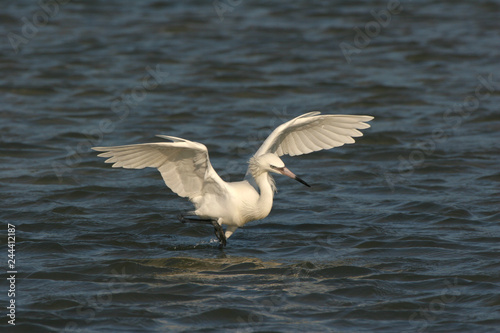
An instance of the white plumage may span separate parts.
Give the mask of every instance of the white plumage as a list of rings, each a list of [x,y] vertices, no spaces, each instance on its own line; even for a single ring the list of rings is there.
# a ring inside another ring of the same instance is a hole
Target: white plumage
[[[286,155],[294,156],[354,143],[353,137],[359,137],[363,134],[358,130],[371,127],[366,122],[373,120],[372,116],[344,115],[322,115],[318,112],[309,112],[280,125],[268,137],[250,160],[247,175],[251,176],[258,187],[258,191],[248,180],[237,182],[226,182],[220,178],[211,165],[207,149],[203,144],[175,137],[159,135],[157,136],[173,141],[109,147],[93,147],[94,150],[102,152],[98,156],[108,158],[105,163],[113,163],[112,167],[121,167],[131,169],[141,169],[147,167],[158,168],[166,185],[181,197],[187,197],[194,205],[196,209],[193,213],[202,219],[212,222],[216,230],[216,234],[223,245],[236,229],[250,221],[265,218],[271,210],[275,188],[270,172],[285,175],[309,186],[286,168],[279,156]],[[227,226],[225,233],[221,229],[222,224]]]

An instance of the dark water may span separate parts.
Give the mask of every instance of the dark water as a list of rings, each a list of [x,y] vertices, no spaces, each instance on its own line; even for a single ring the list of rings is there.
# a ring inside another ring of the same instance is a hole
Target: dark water
[[[12,1],[0,10],[0,99],[0,167],[3,268],[1,331],[14,331],[5,308],[15,299],[17,332],[500,332],[500,108],[500,1],[400,1],[401,7],[391,8],[392,1],[152,1],[70,1],[56,5],[48,1]],[[314,186],[310,189],[278,177],[278,192],[271,216],[237,231],[224,250],[218,250],[212,228],[178,223],[176,215],[192,206],[166,189],[157,171],[113,169],[89,150],[90,146],[152,142],[155,134],[175,135],[207,144],[215,168],[227,180],[241,180],[249,157],[274,126],[293,117],[315,109],[328,113],[365,114],[376,116],[372,126],[356,144],[304,156],[284,159],[290,169]],[[7,225],[15,225],[16,297],[7,297]]]

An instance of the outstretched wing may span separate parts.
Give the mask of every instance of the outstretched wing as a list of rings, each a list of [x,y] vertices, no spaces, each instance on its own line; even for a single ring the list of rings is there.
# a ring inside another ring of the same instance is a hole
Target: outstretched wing
[[[183,197],[193,198],[208,192],[220,191],[225,187],[225,183],[214,170],[210,162],[207,149],[203,144],[169,136],[157,135],[160,137],[171,140],[172,142],[149,143],[109,147],[95,147],[91,149],[102,152],[98,156],[103,157],[107,157],[106,163],[114,163],[111,167],[121,167],[131,169],[142,169],[146,167],[150,167],[157,168],[160,172],[165,184],[174,192]]]
[[[372,120],[373,116],[345,115],[322,115],[316,111],[304,114],[285,123],[276,128],[263,143],[254,156],[259,156],[268,153],[274,153],[279,156],[284,155],[288,155],[292,156],[306,154],[325,149],[329,149],[347,144],[354,143],[353,137],[359,137],[363,135],[358,129],[365,129],[371,126],[365,122]]]

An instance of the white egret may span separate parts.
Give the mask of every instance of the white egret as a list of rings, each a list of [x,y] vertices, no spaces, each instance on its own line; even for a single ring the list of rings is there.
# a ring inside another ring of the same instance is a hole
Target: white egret
[[[220,242],[220,246],[225,246],[228,238],[240,227],[251,221],[265,218],[271,211],[274,193],[276,189],[274,181],[270,173],[282,174],[298,181],[307,186],[309,185],[290,171],[279,157],[283,155],[294,156],[354,143],[353,137],[359,137],[363,134],[357,129],[365,129],[371,126],[365,122],[372,120],[373,116],[347,115],[322,115],[318,112],[309,112],[282,124],[273,131],[249,161],[249,166],[245,180],[237,182],[227,182],[220,178],[211,165],[207,149],[203,144],[171,136],[157,135],[159,137],[173,141],[108,147],[95,147],[91,149],[102,152],[98,156],[108,158],[105,163],[113,163],[112,167],[121,167],[131,169],[140,169],[151,167],[158,169],[166,185],[179,196],[188,198],[195,205],[195,210],[179,217],[182,222],[195,222],[210,223],[214,226],[216,235]],[[223,230],[222,225],[226,225],[226,231]]]

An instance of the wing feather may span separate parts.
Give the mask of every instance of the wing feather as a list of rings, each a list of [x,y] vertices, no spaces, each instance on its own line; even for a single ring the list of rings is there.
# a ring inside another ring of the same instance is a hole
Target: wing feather
[[[314,142],[310,140],[312,139],[309,137],[311,132],[306,131],[302,131],[297,133],[302,142],[306,148],[312,151],[317,151],[319,146]]]
[[[131,169],[142,169],[148,167],[157,168],[160,172],[165,183],[172,191],[183,197],[187,197],[191,199],[211,191],[221,191],[225,187],[225,183],[218,175],[213,168],[210,162],[207,149],[203,144],[198,143],[179,138],[167,136],[159,136],[174,142],[164,142],[108,147],[97,147],[91,148],[102,153],[97,156],[108,158],[105,163],[113,163],[113,167],[121,167]]]
[[[320,145],[322,149],[329,149],[327,148],[331,147],[331,139],[325,134],[323,134],[321,129],[316,132],[311,134],[314,136],[316,142]]]
[[[355,142],[351,135],[345,135],[336,133],[333,129],[329,131],[325,131],[325,135],[330,139],[331,144],[335,145],[336,146],[340,146],[346,143],[350,144]]]
[[[359,130],[371,127],[367,122],[373,119],[373,116],[353,115],[322,115],[316,111],[302,115],[287,122],[277,127],[264,142],[255,154],[256,157],[268,153],[273,153],[279,156],[284,155],[288,155],[292,156],[305,154],[324,149],[329,149],[347,144],[355,143],[354,137],[359,137],[363,135]]]
[[[293,156],[301,153],[299,152],[302,151],[308,150],[308,149],[303,142],[303,140],[300,136],[298,132],[292,132],[290,135],[294,138],[292,146],[291,144],[292,151],[290,151],[290,156]]]
[[[311,151],[318,151],[329,147],[325,145],[326,144],[319,139],[318,139],[314,132],[309,132],[304,134],[304,140],[307,147],[311,149]]]
[[[331,125],[326,125],[322,128],[328,131],[338,133],[336,134],[353,137],[358,137],[363,135],[361,132],[356,129],[350,128],[345,128],[337,126]]]

